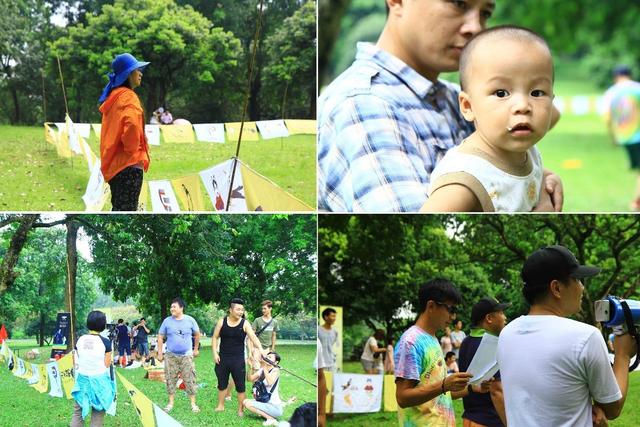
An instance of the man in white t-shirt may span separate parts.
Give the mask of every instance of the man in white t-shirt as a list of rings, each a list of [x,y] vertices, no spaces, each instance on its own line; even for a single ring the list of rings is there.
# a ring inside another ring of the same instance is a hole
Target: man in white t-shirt
[[[580,265],[574,255],[565,247],[556,245],[537,250],[525,261],[522,271],[524,297],[531,306],[528,315],[519,317],[507,325],[499,336],[498,357],[504,393],[507,421],[508,425],[519,426],[589,427],[603,423],[620,415],[627,394],[629,362],[635,351],[634,339],[628,334],[616,338],[614,345],[616,354],[613,369],[609,362],[606,344],[598,329],[590,325],[566,318],[580,311],[584,287],[581,280],[600,273],[600,268]]]

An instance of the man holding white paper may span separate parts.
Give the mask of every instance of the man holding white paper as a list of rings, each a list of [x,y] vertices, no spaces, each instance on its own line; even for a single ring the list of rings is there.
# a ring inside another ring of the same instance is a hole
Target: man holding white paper
[[[482,351],[480,347],[490,338],[497,344],[499,334],[506,325],[506,317],[503,310],[510,306],[510,303],[500,303],[494,298],[489,297],[480,299],[473,307],[471,314],[472,329],[469,336],[467,336],[460,347],[459,369],[475,374],[482,374],[473,371],[472,366],[477,362],[476,355]],[[492,374],[494,379],[489,384],[489,394],[484,390],[476,388],[471,385],[467,387],[468,395],[463,397],[464,411],[462,415],[464,427],[501,427],[506,425],[506,415],[504,409],[504,400],[499,371]],[[495,351],[490,356],[490,364],[497,364]],[[475,383],[475,375],[470,382]],[[496,351],[497,346],[493,346]]]

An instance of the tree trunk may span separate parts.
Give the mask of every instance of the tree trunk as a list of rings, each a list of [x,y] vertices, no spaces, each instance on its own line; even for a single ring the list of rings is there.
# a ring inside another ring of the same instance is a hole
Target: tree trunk
[[[42,347],[44,346],[44,330],[45,314],[43,310],[41,309],[39,313],[39,337],[38,335],[39,346]],[[44,296],[45,286],[43,282],[40,282],[38,292],[39,297],[42,299]]]
[[[261,87],[260,69],[258,63],[260,61],[256,57],[256,64],[254,64],[254,74],[253,79],[251,83],[249,103],[249,117],[244,120],[251,121],[261,120],[261,110],[259,100],[259,96]]]
[[[26,243],[28,236],[28,234],[39,217],[39,214],[32,214],[28,215],[24,215],[17,220],[19,224],[18,228],[12,237],[8,248],[2,259],[2,263],[0,266],[0,294],[11,287],[18,275],[14,270],[18,260],[20,252]]]
[[[20,123],[21,118],[21,114],[19,102],[17,89],[14,85],[10,85],[10,90],[14,107],[14,116],[12,122],[10,123],[14,125]]]
[[[159,297],[160,311],[160,318],[159,322],[162,322],[168,315],[168,302],[165,297],[161,296]]]
[[[69,221],[66,223],[67,231],[66,241],[67,257],[67,285],[65,288],[65,305],[66,309],[70,314],[70,339],[67,343],[67,351],[70,351],[73,347],[75,343],[75,322],[76,324],[75,307],[76,279],[77,269],[77,248],[76,243],[78,231],[78,224],[74,221]]]

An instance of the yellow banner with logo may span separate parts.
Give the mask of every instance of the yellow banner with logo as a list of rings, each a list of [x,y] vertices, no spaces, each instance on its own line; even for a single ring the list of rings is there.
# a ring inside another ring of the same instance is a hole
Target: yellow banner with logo
[[[246,203],[248,211],[312,211],[312,208],[279,187],[274,183],[251,169],[244,164],[240,163]]]
[[[34,366],[36,366],[39,372],[39,379],[37,383],[30,385],[34,388],[41,393],[47,392],[48,388],[48,374],[47,369],[45,364],[39,364]]]
[[[74,378],[73,357],[71,352],[70,352],[58,360],[58,369],[61,379],[62,385],[65,395],[68,399],[72,399],[71,392],[73,388],[75,382]]]
[[[259,141],[259,135],[257,127],[255,122],[245,122],[242,131],[242,141]],[[241,126],[241,122],[233,122],[229,123],[225,123],[226,132],[227,140],[233,142],[237,142]]]
[[[172,180],[171,179],[171,184],[183,210],[188,211],[204,211],[205,209],[203,196],[201,188],[199,175],[195,174]]]
[[[285,120],[285,124],[288,130],[290,135],[299,134],[317,134],[317,129],[316,120],[289,119]]]
[[[170,143],[195,143],[195,138],[192,126],[190,125],[164,125],[160,127],[165,142]]]

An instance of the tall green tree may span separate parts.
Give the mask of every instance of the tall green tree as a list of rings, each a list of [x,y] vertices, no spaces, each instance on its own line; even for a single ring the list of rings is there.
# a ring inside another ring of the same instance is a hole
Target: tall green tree
[[[262,116],[272,118],[281,117],[285,118],[296,117],[316,117],[316,31],[316,3],[312,1],[305,4],[290,17],[285,19],[281,27],[265,39],[266,61],[262,75],[262,85],[264,89],[260,95],[264,106]],[[274,101],[282,98],[282,109],[278,103]]]
[[[218,120],[234,114],[241,109],[239,92],[240,86],[236,78],[238,63],[242,50],[239,42],[232,34],[212,25],[210,21],[190,7],[180,7],[172,0],[115,0],[114,5],[105,5],[100,15],[87,17],[87,25],[79,24],[68,28],[68,35],[53,41],[48,73],[54,73],[57,68],[54,55],[59,55],[62,62],[70,109],[74,119],[79,121],[96,120],[99,116],[96,106],[98,96],[106,83],[112,60],[118,53],[131,52],[135,56],[151,63],[145,72],[139,92],[146,110],[153,111],[159,106],[169,104],[176,116],[187,112],[191,121]],[[224,97],[215,95],[224,92]]]

